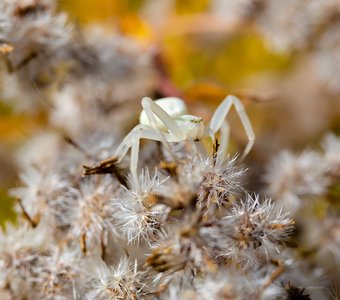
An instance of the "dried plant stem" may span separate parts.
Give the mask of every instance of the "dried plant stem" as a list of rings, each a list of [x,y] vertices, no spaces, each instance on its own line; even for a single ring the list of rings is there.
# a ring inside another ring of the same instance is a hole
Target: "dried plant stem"
[[[31,217],[26,210],[21,200],[21,199],[18,198],[17,201],[19,206],[22,211],[23,217],[29,222],[33,229],[34,228],[38,225],[39,222],[38,221],[31,218]]]

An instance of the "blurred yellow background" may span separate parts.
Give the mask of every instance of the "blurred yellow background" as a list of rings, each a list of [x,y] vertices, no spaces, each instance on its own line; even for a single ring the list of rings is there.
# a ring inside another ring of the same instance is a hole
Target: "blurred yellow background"
[[[142,43],[157,46],[167,66],[170,77],[179,88],[186,88],[195,82],[207,80],[232,87],[238,86],[240,81],[252,75],[265,71],[284,71],[290,64],[292,55],[275,53],[268,48],[262,38],[251,28],[245,28],[230,35],[224,34],[222,27],[220,32],[209,32],[198,39],[194,33],[198,23],[194,16],[206,16],[212,1],[204,0],[174,1],[174,6],[171,11],[167,13],[163,32],[159,33],[159,28],[155,28],[147,19],[145,11],[146,0],[128,0],[124,1],[114,0],[103,0],[99,1],[89,0],[82,1],[78,0],[60,0],[60,9],[68,12],[71,18],[79,24],[84,25],[99,23],[124,35],[129,36]],[[210,19],[201,19],[208,23]],[[209,25],[203,23],[203,27]],[[180,28],[185,26],[190,28]]]

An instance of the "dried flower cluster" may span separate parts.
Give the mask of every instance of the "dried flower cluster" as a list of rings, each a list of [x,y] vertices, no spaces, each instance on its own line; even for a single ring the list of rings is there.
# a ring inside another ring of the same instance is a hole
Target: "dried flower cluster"
[[[277,199],[277,203],[284,206],[291,212],[293,216],[305,216],[302,218],[296,218],[299,230],[297,238],[304,249],[304,255],[308,255],[311,261],[316,261],[318,265],[322,266],[327,270],[336,270],[334,281],[339,275],[339,249],[340,243],[339,234],[340,230],[339,213],[339,205],[340,151],[340,139],[332,134],[328,134],[323,139],[320,150],[307,150],[299,154],[295,154],[285,151],[277,155],[268,167],[266,179],[268,183],[268,192]]]
[[[139,174],[140,188],[136,186],[124,160],[118,164],[113,160],[105,160],[113,155],[115,149],[137,117],[133,111],[142,96],[158,93],[154,78],[155,72],[151,53],[127,38],[117,34],[109,36],[99,28],[82,31],[67,21],[66,15],[57,11],[55,2],[47,0],[0,0],[0,54],[4,60],[1,75],[4,92],[1,96],[9,102],[24,96],[28,104],[19,106],[37,110],[35,98],[43,96],[47,109],[47,127],[28,141],[17,154],[17,163],[20,169],[20,184],[9,192],[16,200],[17,224],[8,224],[0,232],[0,299],[34,299],[143,300],[310,299],[330,299],[330,287],[337,286],[340,273],[340,224],[339,220],[340,174],[340,139],[331,133],[325,137],[319,150],[306,150],[298,156],[284,150],[267,167],[265,190],[249,192],[246,188],[247,170],[238,156],[227,156],[217,145],[202,152],[185,141],[171,146],[175,155],[171,158],[159,142],[148,142],[141,145],[139,160]],[[315,34],[312,24],[304,24],[302,15],[292,26],[294,34],[285,31],[285,14],[292,13],[314,14],[313,1],[302,11],[296,1],[239,1],[214,1],[217,7],[227,3],[237,11],[234,15],[253,20],[262,28],[274,31],[263,34],[280,39],[272,42],[279,47],[307,47],[309,34]],[[338,8],[337,1],[325,1],[314,20],[322,23],[325,14]],[[272,11],[282,4],[292,9],[277,18]],[[319,40],[328,39],[326,28]],[[104,161],[99,169],[88,167]],[[326,42],[320,43],[325,47],[333,47]]]

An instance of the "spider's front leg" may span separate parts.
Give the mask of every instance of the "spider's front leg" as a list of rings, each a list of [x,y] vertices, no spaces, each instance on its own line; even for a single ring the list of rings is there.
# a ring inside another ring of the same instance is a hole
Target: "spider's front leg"
[[[142,106],[144,110],[149,124],[154,128],[158,135],[161,141],[165,147],[170,153],[174,160],[176,160],[176,157],[171,149],[166,136],[170,137],[168,133],[163,133],[158,127],[156,118],[162,122],[167,130],[171,133],[171,142],[178,142],[182,141],[186,139],[186,134],[179,126],[173,118],[163,109],[148,97],[142,98]]]
[[[131,141],[132,137],[136,131],[143,129],[144,125],[138,125],[132,129],[129,134],[125,137],[116,150],[114,155],[104,160],[93,166],[88,166],[84,165],[84,176],[96,174],[114,174],[122,185],[127,186],[126,178],[119,169],[117,165],[125,156],[132,145]]]
[[[84,166],[84,175],[101,174],[114,173],[118,179],[122,184],[126,186],[126,181],[123,177],[118,170],[117,164],[121,162],[131,147],[131,153],[130,170],[134,181],[137,186],[139,186],[138,178],[137,173],[138,162],[139,144],[139,139],[144,138],[160,141],[160,139],[155,131],[150,127],[145,125],[139,124],[133,128],[130,132],[123,140],[117,148],[115,152],[114,156],[104,160],[92,167]]]
[[[131,142],[129,142],[134,131],[139,129],[140,125],[138,125],[132,129],[130,133],[126,136],[118,147],[114,155],[100,162],[94,166],[90,167],[91,166],[83,166],[84,168],[84,176],[96,174],[101,174],[116,173],[117,169],[117,163],[119,163],[123,158],[124,157],[131,146]]]
[[[225,99],[219,106],[216,110],[211,120],[209,128],[211,137],[214,141],[216,133],[221,129],[222,138],[221,141],[222,141],[221,145],[225,148],[228,140],[229,130],[228,125],[225,120],[233,104],[244,128],[246,134],[248,138],[248,143],[242,154],[242,159],[246,156],[254,145],[255,136],[249,119],[246,113],[243,105],[241,101],[235,96],[229,95]]]
[[[138,173],[138,160],[139,156],[140,140],[143,139],[148,139],[162,142],[162,141],[158,133],[153,128],[145,126],[144,126],[137,130],[136,130],[132,133],[128,142],[128,144],[124,145],[125,147],[129,148],[131,147],[130,171],[132,177],[132,181],[136,188],[137,192],[142,192],[142,191],[139,180]]]

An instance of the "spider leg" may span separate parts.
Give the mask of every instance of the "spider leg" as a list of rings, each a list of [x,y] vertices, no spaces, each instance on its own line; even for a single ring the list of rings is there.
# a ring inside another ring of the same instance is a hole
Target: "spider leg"
[[[130,148],[131,148],[132,144],[132,138],[137,131],[147,129],[148,127],[144,125],[138,124],[140,125],[135,126],[126,136],[119,145],[116,150],[114,156],[118,158],[117,163],[121,162],[121,161],[127,153]]]
[[[241,101],[235,96],[229,95],[225,99],[219,106],[216,110],[211,120],[210,125],[210,134],[213,139],[216,133],[223,125],[223,123],[230,110],[230,109],[233,104],[244,128],[246,134],[248,138],[248,143],[242,154],[243,159],[249,152],[253,146],[255,137],[250,121],[246,113],[243,105]]]
[[[167,136],[157,127],[156,118],[157,116],[168,130],[172,133],[173,136],[172,141],[184,141],[186,136],[184,132],[170,115],[158,105],[148,97],[144,97],[141,103],[143,108],[150,123],[153,127],[160,137],[161,141],[170,153],[175,160],[176,158],[165,136]]]
[[[229,142],[230,128],[228,123],[225,119],[220,129],[220,150],[221,148],[223,152],[226,151]]]
[[[84,170],[84,175],[99,174],[112,173],[112,171],[115,173],[121,183],[125,186],[125,180],[120,175],[115,166],[118,162],[119,164],[132,146],[131,139],[135,132],[143,129],[146,125],[138,125],[133,128],[130,132],[123,140],[119,145],[116,150],[114,155],[100,162],[96,165],[92,167],[84,166],[85,172]]]
[[[121,162],[131,147],[130,169],[133,181],[137,185],[137,189],[140,190],[140,185],[138,180],[137,171],[138,165],[139,143],[140,139],[144,138],[153,140],[163,142],[162,138],[155,129],[147,125],[139,124],[132,129],[123,140],[119,145],[116,150],[114,155],[103,161],[94,167],[88,167],[84,166],[85,170],[85,175],[96,174],[103,174],[103,168],[105,172],[106,171],[111,170],[114,165]],[[169,133],[165,133],[164,141],[165,140],[173,138]],[[97,172],[99,168],[102,172]]]
[[[133,182],[136,186],[137,191],[141,193],[141,188],[137,172],[138,168],[138,162],[140,143],[140,139],[149,139],[153,140],[160,141],[162,142],[159,136],[157,130],[156,132],[153,128],[147,127],[149,128],[145,127],[143,129],[139,130],[133,132],[130,139],[130,144],[127,146],[132,148],[131,149],[130,170]]]
[[[120,163],[129,150],[133,145],[134,142],[136,138],[136,136],[141,135],[141,132],[144,133],[145,137],[142,136],[141,138],[146,138],[158,141],[163,142],[160,136],[157,136],[157,132],[158,131],[153,128],[146,125],[140,124],[136,126],[130,131],[117,148],[114,155],[117,159],[117,163]],[[171,139],[170,135],[165,133],[164,136],[165,140],[170,139]]]
[[[118,147],[115,153],[115,157],[117,157],[117,162],[121,162],[121,161],[131,147],[130,170],[131,174],[133,183],[136,187],[138,192],[141,192],[141,188],[138,176],[138,162],[140,143],[140,139],[148,139],[163,142],[162,137],[158,133],[158,131],[151,127],[143,124],[139,124],[132,129],[130,133],[126,136]],[[164,139],[165,141],[170,134],[165,133]]]

